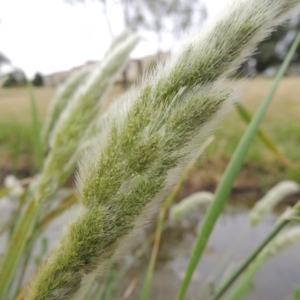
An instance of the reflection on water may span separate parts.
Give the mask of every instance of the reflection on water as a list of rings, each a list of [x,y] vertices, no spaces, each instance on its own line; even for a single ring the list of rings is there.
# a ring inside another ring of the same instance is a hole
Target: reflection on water
[[[249,209],[246,201],[240,201],[228,204],[219,220],[208,244],[205,254],[196,271],[186,299],[209,299],[208,295],[200,297],[204,292],[214,288],[214,282],[218,282],[224,275],[231,273],[234,269],[265,237],[272,229],[279,212],[267,215],[259,226],[252,228],[248,222],[248,215]],[[186,216],[183,220],[172,223],[164,232],[161,246],[158,256],[158,261],[153,280],[150,300],[175,300],[178,292],[195,238],[196,238],[199,222],[203,219],[204,213],[196,212],[192,215]],[[264,264],[255,278],[251,293],[242,299],[257,300],[284,300],[291,296],[295,286],[300,285],[300,243],[295,246],[284,251]],[[113,299],[120,299],[130,284],[135,283],[135,288],[128,299],[134,300],[139,299],[151,249],[147,253],[142,259],[136,260],[132,268],[117,284],[117,290]],[[66,220],[66,213],[47,229],[45,235],[49,240],[50,249],[54,246]],[[122,261],[121,266],[133,257],[129,255]],[[4,250],[4,240],[3,237],[0,241],[0,249]],[[2,208],[0,217],[4,217],[5,212]],[[34,253],[40,253],[38,246]]]

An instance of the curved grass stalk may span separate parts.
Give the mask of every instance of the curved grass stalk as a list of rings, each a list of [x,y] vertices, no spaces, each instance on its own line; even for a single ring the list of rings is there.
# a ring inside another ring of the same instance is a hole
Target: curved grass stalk
[[[180,291],[178,296],[178,300],[183,300],[187,290],[194,271],[202,255],[211,233],[224,205],[229,195],[234,182],[242,166],[243,161],[254,138],[257,130],[275,93],[276,89],[279,84],[289,65],[300,41],[300,34],[299,32],[288,54],[277,75],[269,92],[251,121],[237,147],[226,169],[221,182],[218,186],[216,191],[214,200],[206,215],[199,235],[193,249],[189,263],[187,268],[185,277],[182,283]],[[283,8],[287,7],[291,1],[275,1],[267,3],[270,5],[281,3]],[[265,1],[255,1],[260,5],[265,4]],[[300,3],[297,1],[292,1],[294,5]],[[268,9],[266,5],[263,9]],[[252,1],[248,1],[250,5]],[[253,3],[252,5],[257,5]]]

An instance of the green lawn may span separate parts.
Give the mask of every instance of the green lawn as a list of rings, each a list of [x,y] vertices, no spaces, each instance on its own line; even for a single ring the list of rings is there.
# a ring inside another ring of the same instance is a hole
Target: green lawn
[[[10,89],[0,89],[0,175],[9,172],[15,172],[21,174],[34,173],[33,143],[31,123],[30,102],[26,88],[12,88]],[[288,77],[283,80],[267,115],[262,125],[263,129],[275,143],[288,159],[294,163],[296,170],[300,170],[300,124],[299,120],[300,110],[300,78],[294,77]],[[207,187],[212,187],[219,181],[224,169],[246,126],[235,110],[232,110],[219,125],[214,133],[215,139],[209,147],[196,172],[191,178],[191,189],[198,189],[200,185]],[[285,178],[300,180],[299,172],[287,168],[272,155],[257,138],[250,151],[241,174],[236,184],[237,187],[249,188],[259,185],[262,189]],[[238,81],[231,83],[240,86],[239,96],[244,105],[253,113],[271,85],[272,79],[258,77],[246,82]],[[35,88],[34,92],[42,121],[44,119],[49,101],[56,91],[52,88]],[[121,93],[122,89],[117,85],[108,96],[107,103]]]

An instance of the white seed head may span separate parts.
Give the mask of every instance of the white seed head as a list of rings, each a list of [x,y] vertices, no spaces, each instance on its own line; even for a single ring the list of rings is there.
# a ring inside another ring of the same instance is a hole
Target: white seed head
[[[261,254],[266,256],[265,260],[266,259],[272,257],[276,255],[287,248],[299,243],[300,239],[300,226],[295,227],[287,230],[276,237],[269,245],[265,250],[265,254]]]
[[[271,189],[268,192],[265,196],[256,203],[250,212],[249,217],[251,225],[257,225],[261,221],[263,217],[266,213],[271,211],[280,201],[289,196],[300,192],[300,185],[293,181],[282,181]]]
[[[7,188],[11,189],[15,187],[19,184],[19,180],[13,175],[7,175],[4,180],[4,186]]]
[[[169,214],[170,220],[179,220],[190,213],[195,212],[199,212],[200,209],[207,208],[212,201],[214,197],[214,193],[208,192],[202,191],[204,192],[198,192],[191,195],[187,197],[182,200],[177,204],[173,205],[171,209]]]
[[[9,175],[5,177],[4,182],[4,186],[9,189],[9,196],[13,199],[18,199],[23,195],[25,190],[24,189],[19,180],[13,175]]]

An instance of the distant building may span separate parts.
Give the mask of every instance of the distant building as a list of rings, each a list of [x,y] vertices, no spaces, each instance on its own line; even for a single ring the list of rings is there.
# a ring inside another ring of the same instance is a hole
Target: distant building
[[[143,73],[153,66],[155,66],[158,60],[157,54],[156,55],[148,56],[141,59],[133,59],[129,60],[126,67],[122,73],[116,78],[116,83],[127,85],[128,82],[132,82],[136,81],[141,77]],[[71,70],[63,71],[43,76],[44,80],[44,84],[47,86],[57,86],[63,83],[72,73],[88,66],[95,66],[101,62],[97,61],[87,61],[84,65],[72,68]],[[160,54],[160,58],[164,58],[168,55],[165,53]]]
[[[44,75],[44,85],[47,86],[52,86],[54,87],[59,85],[65,81],[72,73],[74,70],[72,69],[68,71],[57,72],[52,74]]]

